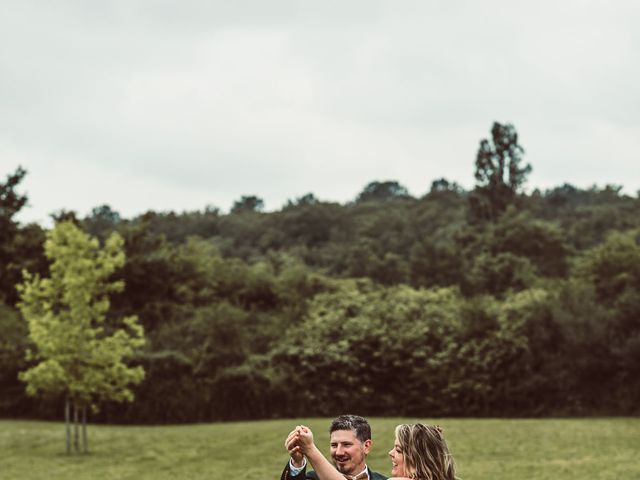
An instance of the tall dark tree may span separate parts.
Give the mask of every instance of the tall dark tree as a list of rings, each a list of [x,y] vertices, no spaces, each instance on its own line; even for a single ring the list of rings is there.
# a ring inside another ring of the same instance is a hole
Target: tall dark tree
[[[509,204],[513,203],[519,190],[524,184],[528,175],[532,169],[530,164],[522,165],[524,150],[518,142],[518,135],[515,128],[512,124],[502,124],[495,122],[491,130],[491,139],[482,139],[476,156],[475,169],[476,187],[470,198],[471,215],[474,220],[490,220],[499,216]]]
[[[16,246],[16,239],[19,229],[18,222],[13,218],[26,204],[28,196],[17,193],[16,188],[26,174],[26,170],[19,166],[14,173],[9,175],[4,183],[0,183],[0,301],[5,300],[12,304],[15,299],[15,284],[20,280],[19,273],[20,269],[17,265],[15,252]]]

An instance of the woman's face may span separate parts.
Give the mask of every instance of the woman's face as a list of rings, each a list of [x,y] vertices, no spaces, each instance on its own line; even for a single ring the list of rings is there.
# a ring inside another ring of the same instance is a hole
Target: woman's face
[[[391,459],[392,463],[392,467],[391,476],[396,477],[403,477],[407,476],[405,470],[404,453],[402,447],[401,447],[397,437],[396,437],[393,448],[389,451],[389,455]]]

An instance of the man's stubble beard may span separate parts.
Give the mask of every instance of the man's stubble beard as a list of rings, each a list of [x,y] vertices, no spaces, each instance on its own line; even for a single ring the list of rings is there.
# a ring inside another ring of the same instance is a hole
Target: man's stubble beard
[[[359,472],[352,471],[358,468],[357,467],[357,466],[352,464],[345,468],[350,468],[350,470],[345,470],[343,467],[339,466],[335,458],[331,457],[332,462],[337,471],[343,474],[351,475],[355,475],[361,473],[358,471]],[[365,464],[366,462],[366,457],[364,457],[362,463]],[[349,461],[353,461],[353,457],[350,457]]]
[[[338,465],[338,464],[335,458],[332,457],[332,462],[335,469],[339,472],[343,474],[350,474],[350,472],[342,470],[342,467]]]

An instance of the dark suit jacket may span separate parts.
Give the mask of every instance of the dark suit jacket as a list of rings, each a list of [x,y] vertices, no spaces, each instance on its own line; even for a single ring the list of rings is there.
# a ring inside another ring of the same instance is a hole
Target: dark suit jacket
[[[290,473],[290,463],[288,462],[281,476],[281,480],[318,480],[317,474],[313,471],[306,472],[306,467],[297,475],[293,477]],[[369,480],[387,480],[387,478],[381,474],[371,471],[368,467]]]

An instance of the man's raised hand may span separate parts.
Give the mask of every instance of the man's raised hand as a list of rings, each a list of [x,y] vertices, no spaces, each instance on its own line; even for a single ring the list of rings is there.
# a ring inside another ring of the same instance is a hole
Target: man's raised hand
[[[294,430],[290,432],[285,442],[285,446],[291,458],[294,467],[299,468],[303,466],[304,459],[304,455],[299,445],[300,435],[300,430],[301,426],[297,426]]]

